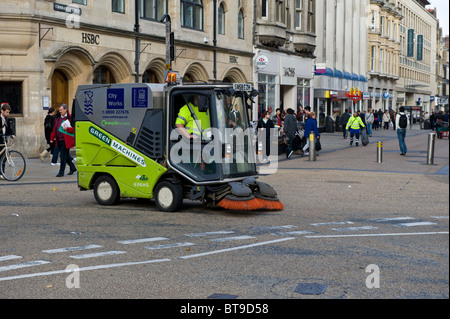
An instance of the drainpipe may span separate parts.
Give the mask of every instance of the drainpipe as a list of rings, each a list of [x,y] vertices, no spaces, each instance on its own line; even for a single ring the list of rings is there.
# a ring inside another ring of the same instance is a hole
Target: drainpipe
[[[216,50],[217,44],[217,0],[214,0],[213,3],[214,3],[213,8],[214,11],[213,16],[213,44],[214,48],[213,55],[213,76],[215,81],[217,81],[217,48]]]
[[[140,82],[139,75],[140,46],[139,29],[140,29],[139,20],[139,5],[138,0],[135,0],[135,19],[134,32],[136,32],[137,33],[135,41],[135,71],[136,73],[135,78],[135,82],[138,83]]]

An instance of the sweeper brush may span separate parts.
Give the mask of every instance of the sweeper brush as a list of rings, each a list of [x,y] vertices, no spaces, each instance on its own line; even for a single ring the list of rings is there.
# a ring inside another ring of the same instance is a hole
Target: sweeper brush
[[[217,206],[230,210],[252,211],[257,210],[283,210],[284,207],[277,197],[276,191],[268,184],[256,181],[254,178],[247,178],[241,183],[237,183],[235,182],[229,183],[230,191],[226,196],[217,203]]]

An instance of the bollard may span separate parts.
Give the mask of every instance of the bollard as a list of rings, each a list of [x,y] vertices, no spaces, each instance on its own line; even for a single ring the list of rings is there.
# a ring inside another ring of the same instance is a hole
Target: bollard
[[[316,139],[315,132],[311,132],[309,136],[309,161],[316,161],[316,157],[315,146]]]
[[[382,163],[382,151],[383,153],[382,145],[382,141],[378,141],[377,144],[377,163]]]
[[[435,142],[436,134],[434,133],[429,133],[428,135],[428,139],[427,156],[427,164],[429,165],[433,165],[434,161],[434,156]]]

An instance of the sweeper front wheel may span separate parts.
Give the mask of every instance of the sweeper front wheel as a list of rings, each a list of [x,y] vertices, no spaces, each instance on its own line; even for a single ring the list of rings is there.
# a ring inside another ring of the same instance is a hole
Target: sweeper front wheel
[[[177,211],[181,206],[183,202],[183,189],[179,184],[175,184],[168,181],[162,181],[155,186],[154,193],[154,197],[157,208],[162,211],[170,212]]]

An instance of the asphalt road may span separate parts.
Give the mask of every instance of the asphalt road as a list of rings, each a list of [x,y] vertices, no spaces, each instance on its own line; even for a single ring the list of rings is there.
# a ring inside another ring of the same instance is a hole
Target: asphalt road
[[[235,212],[209,209],[196,203],[186,201],[182,211],[174,213],[159,212],[153,201],[126,199],[115,207],[98,206],[91,191],[78,192],[75,175],[56,179],[57,168],[36,159],[29,159],[26,175],[16,184],[0,180],[0,298],[133,298],[211,300],[216,298],[259,299],[399,299],[419,298],[434,299],[449,298],[449,220],[449,146],[447,139],[436,141],[434,165],[426,165],[427,131],[412,130],[407,135],[408,155],[399,156],[397,141],[393,131],[376,131],[368,146],[350,147],[341,137],[341,133],[326,133],[321,136],[323,150],[314,162],[296,155],[287,161],[282,154],[273,175],[264,175],[259,178],[275,187],[285,207],[281,212]],[[383,163],[376,163],[376,140],[383,140]]]

